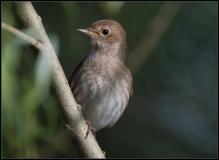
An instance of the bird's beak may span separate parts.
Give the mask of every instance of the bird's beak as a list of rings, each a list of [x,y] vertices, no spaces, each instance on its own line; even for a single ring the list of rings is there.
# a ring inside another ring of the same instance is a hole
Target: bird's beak
[[[98,36],[99,38],[99,34],[98,34],[94,32],[88,31],[88,29],[77,29],[77,31],[84,33],[89,36],[92,35]]]

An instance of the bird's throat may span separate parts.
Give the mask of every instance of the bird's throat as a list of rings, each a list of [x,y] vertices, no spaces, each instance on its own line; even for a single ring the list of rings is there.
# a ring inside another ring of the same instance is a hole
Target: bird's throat
[[[96,40],[96,42],[92,41],[91,43],[92,47],[92,49],[91,53],[94,54],[103,55],[103,54],[105,55],[117,57],[120,59],[121,59],[121,61],[125,62],[126,56],[126,45],[122,45],[124,44],[117,42],[119,43],[109,44],[102,44],[104,43],[99,44]]]

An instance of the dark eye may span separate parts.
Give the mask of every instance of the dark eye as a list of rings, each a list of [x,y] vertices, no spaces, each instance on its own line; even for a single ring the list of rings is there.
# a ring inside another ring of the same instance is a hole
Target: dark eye
[[[109,30],[107,29],[105,29],[101,32],[105,35],[107,35],[109,32]]]

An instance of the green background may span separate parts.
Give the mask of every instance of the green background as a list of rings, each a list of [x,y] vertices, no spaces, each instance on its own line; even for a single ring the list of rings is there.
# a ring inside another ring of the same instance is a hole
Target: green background
[[[133,75],[134,91],[126,110],[120,119],[112,128],[100,130],[97,134],[97,140],[102,150],[106,152],[106,158],[217,158],[218,143],[218,121],[218,62],[217,42],[218,2],[183,2],[161,37],[147,58],[142,59],[143,63],[140,68],[133,71],[133,65],[131,57],[140,44],[151,23],[166,2],[33,2],[33,6],[41,18],[46,31],[55,49],[66,76],[68,80],[75,67],[91,50],[89,39],[84,35],[75,30],[89,27],[93,23],[102,19],[115,19],[123,26],[127,34],[127,61]],[[26,43],[2,29],[2,106],[1,110],[2,146],[2,157],[7,158],[75,158],[79,157],[73,145],[65,133],[59,118],[55,100],[49,93],[49,77],[46,71],[46,64],[39,57],[35,60]],[[18,29],[17,23],[9,10],[2,5],[2,21]],[[159,23],[152,30],[160,29]],[[142,50],[143,55],[147,54]]]

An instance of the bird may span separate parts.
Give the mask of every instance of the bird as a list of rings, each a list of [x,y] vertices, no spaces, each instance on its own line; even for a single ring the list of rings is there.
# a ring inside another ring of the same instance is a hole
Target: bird
[[[112,127],[116,123],[123,113],[128,103],[129,99],[133,93],[133,82],[130,70],[129,70],[125,64],[126,54],[126,33],[120,24],[116,21],[108,19],[103,19],[91,24],[88,28],[84,29],[78,29],[76,30],[83,33],[89,37],[92,49],[88,55],[77,65],[72,74],[69,80],[69,85],[75,99],[77,103],[81,105],[83,115],[88,125],[88,130],[85,138],[87,137],[91,129],[93,129],[95,136],[97,131],[105,127]]]

